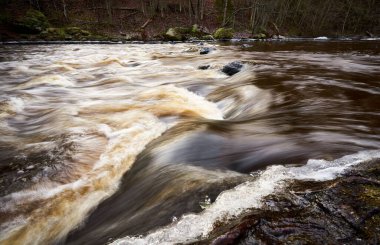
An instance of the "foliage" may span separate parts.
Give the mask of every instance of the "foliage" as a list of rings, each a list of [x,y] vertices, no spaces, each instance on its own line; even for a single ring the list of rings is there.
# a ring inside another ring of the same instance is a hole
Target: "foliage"
[[[0,13],[0,24],[6,24],[10,23],[11,20],[10,15],[8,12],[2,11]]]
[[[49,23],[45,15],[41,12],[37,10],[31,9],[29,9],[23,17],[18,21],[16,21],[15,26],[17,31],[21,33],[26,33],[33,34],[42,32],[44,30],[49,27]]]

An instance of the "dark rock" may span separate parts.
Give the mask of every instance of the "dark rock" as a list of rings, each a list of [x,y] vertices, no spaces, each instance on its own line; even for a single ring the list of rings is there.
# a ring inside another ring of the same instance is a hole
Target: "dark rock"
[[[215,48],[209,47],[202,47],[200,50],[200,54],[202,55],[207,54],[212,51],[216,49]]]
[[[238,61],[233,61],[235,62],[232,62],[224,66],[221,71],[226,74],[230,76],[231,76],[237,73],[242,69],[243,65],[242,63]]]
[[[202,65],[197,68],[201,70],[206,70],[210,68],[210,65]]]
[[[320,244],[379,244],[380,224],[380,160],[376,159],[362,164],[347,174],[337,179],[324,182],[302,181],[293,181],[285,191],[268,196],[263,201],[263,208],[255,209],[236,220],[225,224],[218,224],[209,238],[196,244]]]

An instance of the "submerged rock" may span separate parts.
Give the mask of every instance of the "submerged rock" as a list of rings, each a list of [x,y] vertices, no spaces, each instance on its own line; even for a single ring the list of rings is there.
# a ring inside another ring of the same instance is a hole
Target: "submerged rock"
[[[242,63],[238,61],[233,61],[235,62],[232,62],[224,66],[221,71],[226,74],[230,76],[231,76],[237,73],[242,69],[243,65]]]

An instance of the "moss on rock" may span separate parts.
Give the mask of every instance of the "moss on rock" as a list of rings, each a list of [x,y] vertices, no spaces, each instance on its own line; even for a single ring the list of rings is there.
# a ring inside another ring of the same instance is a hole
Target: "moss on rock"
[[[231,39],[233,36],[234,32],[232,28],[220,28],[216,30],[213,36],[214,36],[215,39]]]
[[[169,41],[182,41],[186,40],[189,36],[192,30],[191,28],[179,27],[172,27],[174,28],[169,28],[168,31],[164,34],[164,38]]]

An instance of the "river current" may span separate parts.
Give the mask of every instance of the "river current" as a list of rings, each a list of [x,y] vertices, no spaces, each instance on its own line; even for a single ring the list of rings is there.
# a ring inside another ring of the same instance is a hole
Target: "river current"
[[[240,215],[251,208],[260,206],[260,198],[285,188],[287,181],[292,179],[325,181],[334,178],[353,165],[380,157],[380,41],[293,41],[289,42],[263,42],[227,44],[134,44],[6,45],[0,47],[0,244],[167,244],[195,242],[207,236],[216,224]],[[221,72],[224,66],[236,60],[244,66],[239,72],[231,76]],[[211,52],[202,56],[199,51],[208,46]]]

